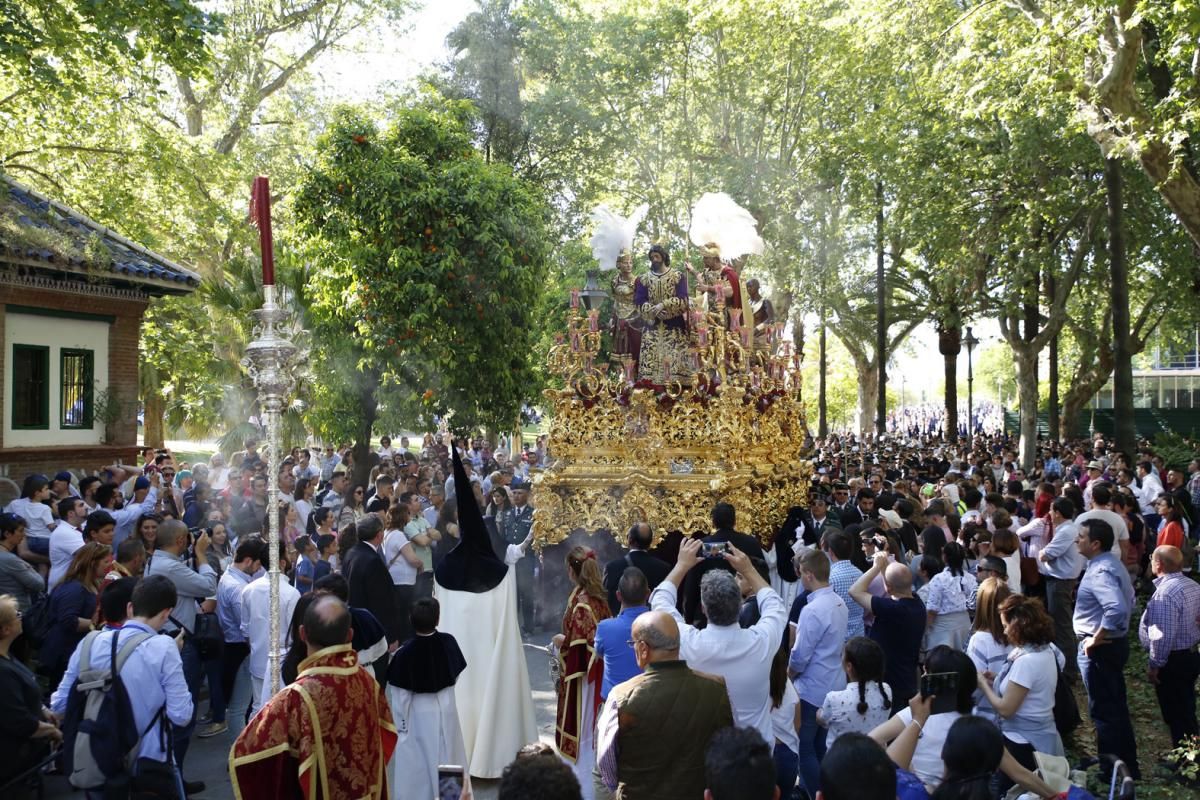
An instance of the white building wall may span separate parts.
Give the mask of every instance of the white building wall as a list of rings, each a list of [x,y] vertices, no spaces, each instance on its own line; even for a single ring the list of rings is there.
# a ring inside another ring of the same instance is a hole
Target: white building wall
[[[62,349],[84,349],[93,351],[94,392],[96,396],[108,386],[109,354],[109,324],[101,321],[68,319],[15,312],[10,307],[5,316],[5,359],[3,421],[3,438],[5,447],[41,447],[101,444],[104,431],[103,423],[95,419],[91,429],[61,429],[61,367],[60,358]],[[13,365],[13,345],[49,346],[49,430],[16,430],[12,429]]]

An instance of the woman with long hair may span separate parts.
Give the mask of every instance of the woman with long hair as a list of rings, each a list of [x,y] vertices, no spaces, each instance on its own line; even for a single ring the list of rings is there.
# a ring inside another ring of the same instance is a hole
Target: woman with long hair
[[[348,525],[355,525],[366,515],[365,500],[365,486],[354,486],[346,495],[344,504],[338,516],[337,525],[338,531]]]
[[[994,794],[991,787],[992,777],[1000,766],[1005,750],[1002,736],[995,724],[982,718],[967,716],[954,722],[942,748],[941,754],[945,767],[945,775],[931,796],[931,800],[992,800]]]
[[[1007,750],[1027,769],[1036,769],[1034,751],[1061,756],[1065,754],[1060,736],[1056,729],[1053,712],[1059,671],[1065,661],[1054,645],[1054,623],[1039,601],[1019,595],[1012,595],[1001,604],[1000,611],[1006,637],[1013,647],[998,675],[991,679],[985,674],[979,676],[979,688],[999,716]]]
[[[978,586],[973,632],[965,650],[981,675],[994,675],[1000,671],[1012,649],[1005,634],[1000,612],[1001,605],[1012,593],[1006,582],[999,578],[989,576]],[[998,722],[998,715],[981,691],[978,696],[975,714],[989,718],[994,722]]]
[[[964,648],[970,635],[971,623],[969,613],[975,607],[977,580],[965,571],[965,551],[957,542],[951,541],[944,546],[942,552],[944,567],[930,578],[925,600],[928,618],[927,629],[927,650],[945,644],[960,650]]]
[[[599,708],[603,663],[595,654],[594,645],[598,623],[611,615],[599,565],[594,550],[576,545],[566,555],[566,568],[574,587],[568,599],[562,622],[562,632],[554,637],[553,642],[559,653],[560,675],[557,687],[558,701],[556,718],[555,743],[560,754],[572,764],[581,786],[589,789],[593,786],[591,774],[595,758],[594,730],[596,714]],[[585,790],[584,797],[591,798],[593,793]]]
[[[1184,541],[1184,534],[1182,520],[1182,515],[1175,497],[1169,494],[1163,493],[1154,502],[1155,511],[1161,516],[1155,546],[1173,546],[1182,550]]]
[[[208,531],[210,539],[210,546],[206,553],[207,562],[220,577],[232,563],[234,555],[234,550],[230,541],[227,527],[224,522],[217,521],[212,524]]]
[[[790,798],[799,773],[799,741],[798,732],[801,722],[801,711],[799,695],[787,674],[790,651],[787,637],[783,637],[781,645],[777,650],[769,675],[769,694],[772,705],[771,717],[774,736],[773,755],[776,767],[776,783],[781,797]]]
[[[991,549],[992,554],[1004,560],[1007,568],[1007,580],[1010,588],[1014,594],[1022,593],[1019,542],[1018,536],[1007,527],[997,527],[993,533]],[[1001,509],[996,512],[996,518],[1011,524],[1011,518],[1005,510]]]
[[[145,514],[140,517],[135,525],[134,533],[135,537],[141,540],[145,548],[147,555],[147,561],[154,552],[156,545],[158,527],[162,519],[158,515],[152,514]]]
[[[39,655],[41,670],[49,679],[49,686],[57,688],[67,667],[71,655],[86,633],[92,630],[99,586],[110,566],[112,549],[97,542],[88,542],[76,552],[61,583],[52,590],[49,599],[49,613],[51,626],[43,642]]]
[[[460,537],[460,531],[458,523],[457,503],[444,503],[438,513],[436,528],[442,537],[434,543],[433,552],[433,562],[435,569],[440,564],[442,559],[457,545]]]
[[[313,497],[315,496],[316,482],[306,477],[300,477],[296,482],[293,497],[295,507],[299,516],[299,524],[302,530],[311,533],[309,526],[309,520],[313,512]]]

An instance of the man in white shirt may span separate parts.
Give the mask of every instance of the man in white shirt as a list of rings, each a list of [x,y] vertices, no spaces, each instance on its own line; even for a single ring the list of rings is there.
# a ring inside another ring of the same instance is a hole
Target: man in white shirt
[[[686,624],[677,607],[678,592],[687,573],[702,561],[700,539],[687,539],[681,545],[676,565],[651,596],[650,605],[653,610],[666,612],[674,618],[681,631],[680,656],[696,671],[721,676],[725,680],[737,727],[754,727],[766,740],[774,741],[769,690],[771,665],[782,640],[787,614],[782,599],[761,576],[746,555],[727,542],[725,554],[714,554],[707,557],[725,559],[749,586],[759,605],[760,620],[749,628],[741,628],[738,621],[742,598],[733,575],[723,569],[708,570],[701,582],[701,601],[709,625],[700,630]]]
[[[1129,546],[1129,533],[1127,524],[1122,516],[1112,510],[1112,490],[1108,484],[1098,481],[1088,484],[1092,494],[1092,509],[1076,517],[1075,524],[1081,527],[1085,521],[1092,519],[1104,520],[1114,531],[1114,541],[1111,553],[1124,563]]]
[[[242,590],[240,628],[242,634],[249,643],[249,669],[252,687],[251,700],[251,716],[271,697],[271,682],[268,672],[270,644],[270,573],[265,571],[262,576],[252,581]],[[290,644],[290,623],[300,595],[299,591],[288,583],[284,574],[288,565],[285,543],[281,541],[277,555],[279,566],[279,595],[280,623],[278,627],[280,664]]]
[[[1154,504],[1158,497],[1165,492],[1163,485],[1156,473],[1151,461],[1142,461],[1137,464],[1137,475],[1140,487],[1135,489],[1141,512],[1146,520],[1150,530],[1156,530],[1159,518]]]
[[[75,497],[66,497],[58,502],[59,524],[51,531],[49,556],[51,564],[48,585],[51,590],[60,582],[68,569],[76,551],[83,547],[85,542],[81,526],[87,515],[86,507],[82,499]]]
[[[246,586],[263,574],[262,561],[267,558],[267,545],[258,537],[249,537],[239,542],[233,562],[219,580],[216,599],[216,614],[223,633],[222,671],[220,692],[211,692],[211,704],[212,721],[196,733],[199,738],[207,738],[228,731],[227,716],[232,713],[235,731],[240,731],[244,724],[251,701],[252,690],[248,663],[249,645],[241,627],[241,595]]]

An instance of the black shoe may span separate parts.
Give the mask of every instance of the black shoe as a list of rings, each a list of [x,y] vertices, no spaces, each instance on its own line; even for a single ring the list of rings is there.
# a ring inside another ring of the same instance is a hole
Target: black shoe
[[[190,796],[202,793],[206,789],[206,784],[202,781],[183,781],[184,790],[186,795]]]

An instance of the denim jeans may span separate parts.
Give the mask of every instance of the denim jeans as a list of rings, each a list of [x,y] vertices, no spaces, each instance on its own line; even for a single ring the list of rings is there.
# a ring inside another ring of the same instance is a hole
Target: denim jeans
[[[1125,762],[1134,778],[1141,779],[1137,759],[1137,746],[1129,712],[1125,681],[1123,671],[1129,656],[1129,638],[1112,639],[1095,648],[1090,657],[1084,650],[1081,641],[1077,654],[1078,665],[1087,692],[1089,714],[1095,726],[1098,755],[1115,755]]]
[[[798,771],[798,756],[785,745],[776,740],[774,747],[774,758],[777,776],[777,783],[780,793],[780,800],[791,800],[794,794]]]
[[[798,769],[801,781],[810,798],[816,798],[819,787],[820,763],[825,754],[825,745],[827,729],[817,724],[816,715],[819,707],[801,699],[801,723],[798,733],[799,739],[798,756]]]
[[[195,643],[187,637],[180,653],[185,681],[192,697],[193,710],[191,719],[187,725],[172,727],[172,749],[175,761],[181,773],[191,737],[195,729],[197,716],[196,705],[199,692],[204,676],[204,666]]]

